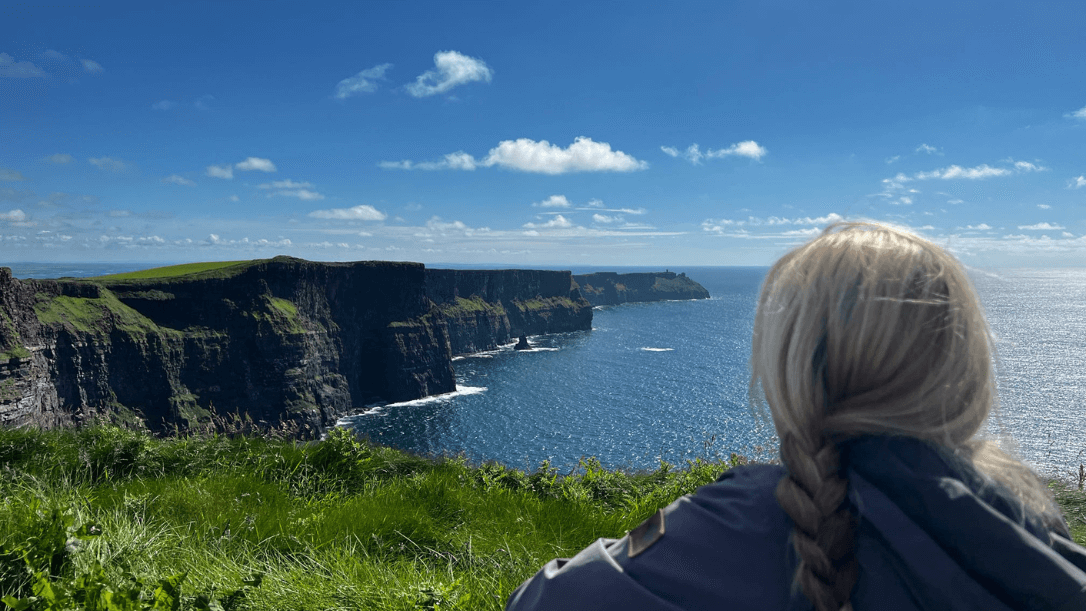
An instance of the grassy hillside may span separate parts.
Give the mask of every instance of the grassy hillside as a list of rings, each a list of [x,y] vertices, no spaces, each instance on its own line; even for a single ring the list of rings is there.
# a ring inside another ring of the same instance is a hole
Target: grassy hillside
[[[584,461],[577,473],[564,477],[545,464],[531,475],[494,464],[472,466],[459,459],[427,459],[359,441],[338,429],[325,442],[306,444],[249,437],[221,437],[156,439],[120,428],[93,428],[76,431],[0,430],[0,594],[12,608],[187,609],[501,609],[510,592],[551,558],[572,555],[600,536],[618,537],[678,496],[707,483],[742,459],[691,463],[679,471],[664,465],[655,472],[634,475],[602,469],[596,461]],[[1080,543],[1086,543],[1083,492],[1062,488],[1058,496]]]

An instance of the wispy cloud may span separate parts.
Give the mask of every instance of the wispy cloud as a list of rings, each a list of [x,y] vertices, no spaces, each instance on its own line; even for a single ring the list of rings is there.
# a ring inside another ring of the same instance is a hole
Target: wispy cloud
[[[322,219],[345,220],[378,221],[382,221],[388,218],[386,214],[369,205],[360,205],[350,208],[320,210],[316,210],[308,214],[310,217]]]
[[[231,165],[217,166],[213,165],[211,166],[207,166],[206,171],[206,176],[213,177],[224,179],[233,179],[233,169]]]
[[[240,171],[261,171],[270,173],[277,171],[276,167],[270,160],[261,158],[249,157],[245,160],[234,165],[234,168]]]
[[[46,72],[29,61],[17,61],[10,55],[6,53],[0,53],[0,78],[43,78],[48,76]]]
[[[49,162],[57,164],[66,164],[72,162],[74,158],[69,154],[63,153],[59,153],[51,156],[47,158]]]
[[[1086,105],[1084,107],[1075,111],[1063,115],[1067,118],[1073,118],[1082,120],[1086,120]]]
[[[573,222],[560,214],[558,214],[548,221],[544,223],[526,223],[522,226],[527,229],[539,229],[562,228],[569,228],[574,226]]]
[[[195,182],[176,174],[174,174],[169,176],[162,179],[162,182],[169,183],[186,186],[191,186],[195,185]]]
[[[7,212],[0,212],[0,220],[11,222],[22,222],[26,220],[26,214],[20,209],[14,209]]]
[[[1042,222],[1031,225],[1019,225],[1017,229],[1030,230],[1060,230],[1065,229],[1065,227],[1051,224],[1047,222]]]
[[[992,167],[986,164],[982,164],[971,168],[965,168],[961,166],[954,165],[928,172],[920,172],[915,174],[914,178],[918,180],[940,179],[944,180],[957,179],[967,179],[974,180],[1009,175],[1013,172],[1009,169]]]
[[[901,159],[901,155],[895,155],[885,160],[886,164],[890,165]]]
[[[702,231],[710,233],[721,234],[739,231],[745,233],[750,233],[747,229],[740,228],[798,226],[810,225],[814,227],[814,233],[809,228],[802,231],[789,231],[781,233],[779,229],[775,231],[763,234],[768,237],[776,235],[805,235],[817,233],[820,227],[844,220],[842,216],[836,213],[830,213],[820,217],[798,217],[792,218],[771,216],[766,218],[749,216],[745,219],[707,219],[701,223]]]
[[[289,179],[279,181],[275,181],[258,185],[258,188],[263,189],[298,189],[313,188],[314,184],[307,182],[295,182]]]
[[[968,230],[981,231],[986,231],[994,229],[986,223],[982,223],[977,225],[968,225],[964,228]]]
[[[416,82],[405,86],[407,92],[416,97],[424,97],[444,93],[457,86],[472,82],[491,81],[494,72],[482,60],[464,55],[456,51],[444,51],[434,54],[435,69],[427,71],[417,77]]]
[[[608,143],[598,143],[584,136],[577,138],[568,148],[562,148],[545,140],[539,142],[525,138],[503,141],[490,150],[486,158],[477,160],[469,154],[460,151],[446,155],[444,160],[437,162],[424,162],[418,163],[406,160],[397,162],[383,161],[378,166],[387,169],[416,169],[429,170],[450,169],[473,170],[479,167],[491,167],[496,166],[519,171],[554,175],[575,172],[607,171],[626,172],[646,169],[649,164],[621,151],[614,151]]]
[[[209,102],[215,99],[213,95],[206,94],[201,96],[194,101],[194,105],[197,109],[202,110],[209,110]]]
[[[943,155],[942,151],[936,147],[927,144],[921,143],[915,150],[916,153],[921,153],[939,155]]]
[[[128,164],[121,160],[108,157],[102,157],[98,158],[89,158],[88,162],[102,170],[117,172],[121,172],[128,168]]]
[[[394,66],[390,63],[385,63],[360,71],[355,75],[342,80],[337,84],[335,96],[338,99],[345,99],[352,96],[375,92],[379,86],[375,81],[384,79],[387,71]]]
[[[24,176],[16,170],[5,168],[0,167],[0,181],[21,181],[26,180]]]
[[[83,68],[86,73],[94,74],[98,74],[104,72],[104,68],[98,63],[92,60],[85,59],[81,59],[80,61]]]
[[[674,147],[666,146],[659,147],[664,153],[672,157],[683,157],[693,164],[698,165],[705,159],[720,158],[730,156],[741,156],[759,160],[769,152],[753,140],[749,140],[733,144],[729,147],[715,150],[709,149],[703,152],[697,143],[692,144],[684,151],[680,151]]]
[[[1069,188],[1077,189],[1086,186],[1086,175],[1080,175],[1079,177],[1075,177],[1069,182],[1068,187]]]
[[[1051,208],[1051,206],[1046,204],[1037,204],[1037,207],[1040,209],[1046,210]]]
[[[168,100],[162,100],[151,105],[151,109],[158,110],[164,111],[169,110],[177,106],[176,102]]]

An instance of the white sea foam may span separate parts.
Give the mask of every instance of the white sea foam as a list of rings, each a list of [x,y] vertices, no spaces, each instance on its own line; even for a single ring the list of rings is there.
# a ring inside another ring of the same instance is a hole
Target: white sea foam
[[[675,348],[669,348],[647,347],[642,347],[639,349],[643,351],[654,352],[662,352],[673,351]]]
[[[337,420],[336,426],[344,426],[350,424],[351,420],[360,416],[385,416],[391,408],[412,407],[449,401],[457,397],[478,394],[487,391],[487,387],[458,386],[458,391],[425,397],[414,400],[396,403],[371,405],[364,411]]]

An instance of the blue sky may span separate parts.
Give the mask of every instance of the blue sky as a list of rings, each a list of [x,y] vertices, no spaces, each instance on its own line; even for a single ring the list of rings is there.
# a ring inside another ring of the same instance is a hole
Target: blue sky
[[[182,2],[161,9],[142,2],[0,7],[0,260],[177,262],[291,255],[316,260],[387,260],[515,265],[764,265],[837,218],[887,221],[914,228],[978,267],[1086,265],[1086,15],[1078,3],[937,3],[691,2],[371,2]]]

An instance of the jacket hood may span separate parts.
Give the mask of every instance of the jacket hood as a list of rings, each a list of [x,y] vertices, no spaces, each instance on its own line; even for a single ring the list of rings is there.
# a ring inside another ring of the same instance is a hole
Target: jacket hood
[[[860,516],[875,527],[919,579],[911,580],[912,593],[919,600],[947,603],[947,596],[977,601],[991,596],[994,608],[1086,610],[1086,550],[1072,542],[1066,525],[1058,515],[1041,516],[1031,511],[1008,490],[975,470],[971,464],[946,450],[913,438],[888,436],[866,436],[841,444],[842,460],[849,470],[850,497]],[[969,579],[960,579],[962,571]]]

